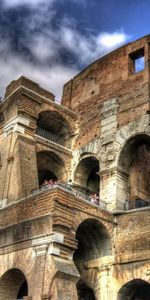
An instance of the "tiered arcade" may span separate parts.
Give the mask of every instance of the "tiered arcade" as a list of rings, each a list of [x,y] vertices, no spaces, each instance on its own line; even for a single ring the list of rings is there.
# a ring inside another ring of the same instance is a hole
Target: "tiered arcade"
[[[150,72],[150,35],[120,48],[94,62],[70,81],[64,86],[61,104],[56,102],[53,94],[42,88],[36,83],[22,76],[17,80],[10,83],[6,90],[5,96],[0,105],[0,173],[1,177],[0,186],[0,300],[13,300],[17,299],[34,300],[148,300],[150,292],[150,234],[149,230],[150,214]],[[91,200],[94,194],[99,200],[93,204]]]

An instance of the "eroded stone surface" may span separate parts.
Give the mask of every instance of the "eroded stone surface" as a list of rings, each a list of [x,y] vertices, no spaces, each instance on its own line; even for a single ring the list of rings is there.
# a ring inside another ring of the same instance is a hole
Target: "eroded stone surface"
[[[150,269],[150,254],[149,211],[150,199],[149,177],[150,171],[150,99],[149,95],[150,57],[150,36],[146,36],[109,54],[93,63],[65,85],[61,105],[56,103],[53,94],[43,89],[36,83],[24,77],[12,82],[7,88],[5,98],[0,105],[0,245],[0,300],[10,300],[22,298],[28,300],[79,300],[83,299],[98,300],[137,300],[137,290],[139,300],[149,297]],[[145,65],[142,71],[136,72],[134,66],[135,60],[143,55],[145,60]],[[95,193],[100,195],[97,203],[92,203],[92,197]],[[44,180],[54,180],[55,184],[43,185]]]

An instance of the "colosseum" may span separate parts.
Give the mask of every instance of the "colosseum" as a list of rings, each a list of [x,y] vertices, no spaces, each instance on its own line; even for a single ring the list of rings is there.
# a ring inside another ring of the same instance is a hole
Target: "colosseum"
[[[150,139],[150,35],[126,45],[104,56],[93,63],[64,85],[61,104],[55,101],[54,95],[29,79],[22,76],[18,80],[12,81],[6,89],[5,95],[0,105],[0,172],[1,176],[0,189],[0,300],[112,300],[150,300]]]

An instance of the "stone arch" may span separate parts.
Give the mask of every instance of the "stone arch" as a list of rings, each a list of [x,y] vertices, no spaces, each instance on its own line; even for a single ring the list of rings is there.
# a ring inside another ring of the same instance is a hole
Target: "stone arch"
[[[77,123],[77,118],[78,120],[77,114],[65,107],[61,106],[55,102],[51,103],[52,102],[42,102],[40,106],[38,108],[37,117],[41,112],[46,111],[55,111],[59,113],[66,121],[69,125],[73,133],[75,131]]]
[[[91,153],[83,153],[80,157],[79,161],[75,169],[74,174],[74,179],[75,183],[82,187],[82,188],[86,188],[94,192],[99,193],[100,185],[99,168],[100,170],[99,164],[99,160],[95,154]]]
[[[105,256],[112,255],[111,237],[106,226],[98,220],[94,218],[88,218],[81,222],[77,229],[76,234],[76,238],[78,241],[78,248],[75,252],[74,255],[74,259],[75,263],[79,261],[83,261],[96,259]]]
[[[73,129],[68,121],[61,113],[56,110],[45,110],[40,112],[38,117],[37,122],[36,134],[41,136],[51,141],[66,147],[70,148],[71,146],[72,137],[74,133]]]
[[[41,151],[37,152],[37,167],[38,173],[39,185],[41,185],[44,181],[45,180],[53,179],[54,180],[60,180],[64,182],[67,180],[67,173],[66,169],[65,164],[61,157],[52,151]]]
[[[94,157],[98,160],[99,160],[99,157],[93,152],[87,152],[85,151],[80,154],[80,158],[79,161],[85,158]]]
[[[127,139],[123,145],[118,157],[118,161],[117,165],[122,169],[127,172],[129,172],[130,166],[135,154],[136,149],[142,145],[148,143],[146,144],[150,145],[150,136],[147,134],[143,133],[139,133],[131,136]]]
[[[144,134],[142,133],[150,134],[149,123],[149,118],[148,114],[146,115],[142,115],[138,120],[131,122],[125,126],[124,126],[117,130],[116,134],[116,138],[115,139],[118,146],[117,149],[122,149],[128,140],[133,137],[137,135]],[[120,155],[120,152],[118,151],[117,150],[116,160],[117,162]]]
[[[105,259],[112,255],[112,243],[110,234],[106,226],[101,222],[97,219],[93,218],[88,218],[81,222],[77,229],[76,234],[76,238],[78,242],[78,247],[74,253],[73,259],[81,277],[80,281],[77,285],[77,288],[79,299],[86,299],[95,300],[97,296],[96,283],[98,279],[98,273],[96,269],[91,267],[93,264],[97,266],[96,260],[98,260],[100,264],[105,264]]]
[[[110,235],[111,240],[113,240],[114,226],[114,217],[108,213],[101,211],[103,210],[97,211],[97,207],[95,207],[90,219],[97,221],[95,222],[100,222],[105,229],[106,227],[106,230],[108,234],[109,237]],[[89,219],[89,214],[85,212],[81,211],[82,212],[78,211],[78,212],[75,216],[74,220],[74,224],[73,228],[75,232],[76,232],[80,225],[81,224],[87,220]]]
[[[24,296],[28,296],[28,285],[27,280],[24,274],[21,270],[14,268],[12,269],[10,269],[3,274],[0,279],[0,299],[5,299],[9,300],[16,299],[23,299]]]
[[[96,300],[93,289],[87,286],[87,284],[86,284],[81,280],[79,280],[77,284],[77,290],[78,296],[78,300],[84,300],[82,299],[89,300]]]
[[[117,300],[134,300],[138,299],[139,300],[149,300],[150,294],[150,284],[146,281],[136,278],[138,279],[134,279],[128,282],[124,285],[123,286],[119,291],[117,296]]]
[[[150,161],[150,136],[144,133],[140,133],[133,136],[128,139],[124,145],[119,155],[118,160],[118,167],[120,174],[120,179],[121,183],[124,188],[124,199],[130,200],[130,206],[136,206],[141,205],[138,199],[145,200],[150,200],[150,187],[149,189],[150,184],[149,180],[150,168],[149,159]],[[145,205],[143,201],[141,204]]]

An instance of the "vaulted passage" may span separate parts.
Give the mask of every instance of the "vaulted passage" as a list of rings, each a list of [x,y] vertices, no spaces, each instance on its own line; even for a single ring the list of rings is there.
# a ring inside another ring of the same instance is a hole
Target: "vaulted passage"
[[[99,163],[98,159],[93,156],[88,157],[84,158],[79,162],[75,174],[75,182],[81,186],[85,187],[89,189],[94,192],[99,193],[100,185],[100,178],[98,173],[99,171]]]
[[[0,282],[0,300],[17,300],[15,299],[23,300],[23,297],[28,295],[28,288],[27,281],[24,275],[20,270],[16,269],[12,269],[8,271],[1,277]]]
[[[123,186],[127,185],[126,186],[126,197],[130,203],[130,208],[136,208],[144,206],[149,205],[150,197],[150,137],[144,134],[140,134],[130,139],[125,146],[121,154],[119,163],[122,171],[124,172],[123,182]],[[126,178],[125,176],[126,173]]]
[[[39,117],[37,121],[37,125],[36,134],[42,136],[42,137],[66,147],[70,148],[71,139],[72,133],[69,125],[67,121],[56,111],[44,111],[39,114]]]
[[[86,284],[81,281],[83,280],[81,280],[77,283],[77,287],[78,299],[81,300],[96,300],[94,294],[93,290],[86,285]]]
[[[139,146],[137,150],[135,151],[135,155],[131,165],[129,179],[130,195],[132,196],[136,196],[142,199],[149,200],[150,198],[150,176],[149,178],[150,172],[150,163],[149,165],[150,157],[150,145],[146,144],[142,144],[144,145]]]
[[[74,259],[75,263],[91,260],[105,256],[110,255],[111,255],[111,240],[108,233],[107,229],[98,221],[94,219],[87,219],[80,224],[77,230],[76,237],[78,241],[78,248],[75,252],[74,255]]]
[[[38,171],[39,185],[41,185],[43,184],[45,180],[51,180],[49,179],[65,181],[67,180],[67,176],[63,161],[62,160],[59,156],[52,152],[48,151],[43,151],[38,153],[37,154],[37,165]]]
[[[90,287],[92,286],[89,287],[86,281],[86,280],[88,276],[88,284],[90,281],[90,285],[93,281],[92,274],[92,271],[90,276],[89,274],[89,270],[85,267],[85,263],[91,262],[90,263],[96,259],[101,259],[106,256],[111,256],[112,254],[111,244],[111,240],[108,232],[104,225],[102,224],[97,220],[90,218],[92,219],[87,219],[80,224],[77,230],[76,237],[78,241],[78,247],[74,254],[74,262],[80,274],[81,278],[81,279],[77,285],[77,288],[79,300],[95,300],[95,291]]]
[[[125,284],[120,290],[118,294],[117,300],[150,300],[150,284],[147,282],[143,280],[139,279],[135,279]]]

